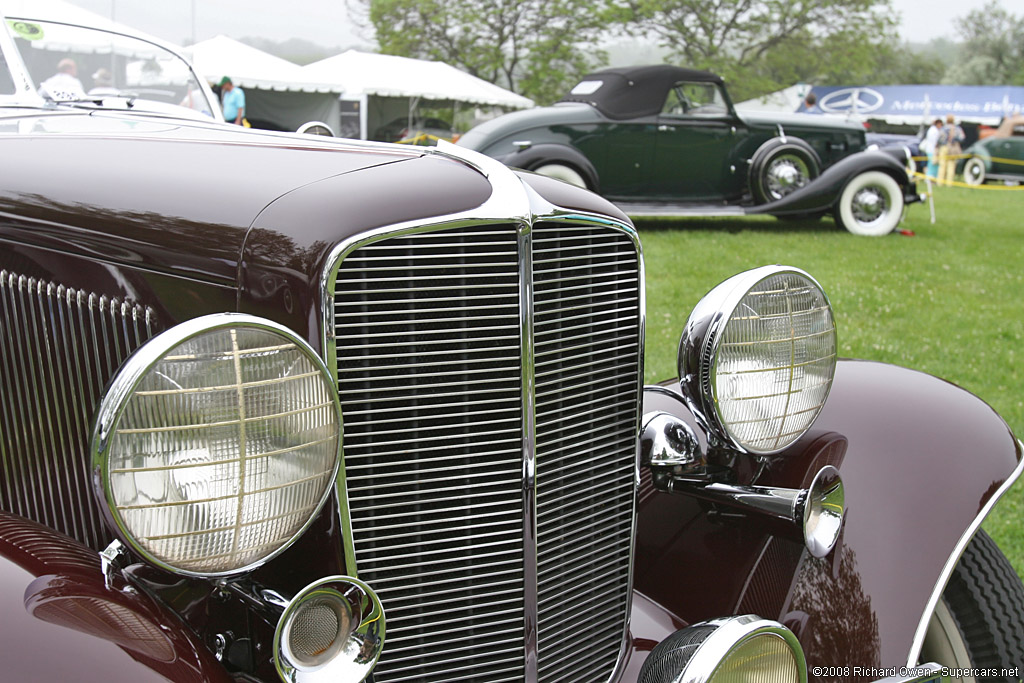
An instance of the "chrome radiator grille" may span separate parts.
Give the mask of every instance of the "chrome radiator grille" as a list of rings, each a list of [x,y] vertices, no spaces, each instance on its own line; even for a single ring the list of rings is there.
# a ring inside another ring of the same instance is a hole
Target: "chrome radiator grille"
[[[93,498],[89,476],[90,456],[88,449],[92,416],[104,387],[126,357],[154,334],[153,311],[139,305],[81,291],[2,270],[0,274],[0,381],[4,398],[0,403],[0,459],[3,467],[2,508],[54,528],[94,548],[102,548],[110,539]]]
[[[606,681],[618,659],[629,589],[634,507],[641,303],[637,254],[628,236],[597,227],[542,224],[535,229],[533,242],[537,443],[538,588],[539,604],[539,679],[547,683]]]
[[[375,681],[502,681],[523,679],[523,533],[519,293],[516,229],[510,224],[397,237],[363,247],[344,260],[337,276],[335,307],[339,387],[344,419],[345,470],[358,573],[380,594],[388,619],[386,653],[375,671]]]
[[[388,619],[386,650],[374,672],[376,682],[520,682],[534,679],[526,649],[528,624],[539,622],[539,681],[606,681],[613,672],[623,640],[629,587],[641,340],[638,255],[629,236],[610,227],[538,224],[532,247],[535,269],[523,277],[519,248],[532,249],[511,225],[474,226],[392,236],[361,246],[343,259],[336,275],[334,302],[337,371],[344,418],[345,475],[357,574],[380,593]],[[524,344],[536,353],[537,557],[526,540],[533,498],[524,494],[525,417],[522,362]],[[536,331],[525,343],[520,301],[535,282]],[[540,596],[529,586],[536,565]]]

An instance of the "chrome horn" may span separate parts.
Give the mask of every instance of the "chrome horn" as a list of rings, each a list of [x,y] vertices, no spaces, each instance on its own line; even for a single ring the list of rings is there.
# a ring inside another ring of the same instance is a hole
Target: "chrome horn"
[[[711,481],[714,473],[701,450],[692,428],[679,418],[663,412],[645,414],[640,442],[641,464],[652,468],[655,486],[661,489],[686,495],[713,503],[765,515],[788,523],[788,528],[798,529],[809,552],[816,557],[824,557],[836,546],[845,514],[844,486],[839,471],[829,464],[821,468],[807,489],[795,489],[759,486],[739,486]]]
[[[305,587],[289,602],[277,625],[274,641],[275,665],[282,680],[288,683],[318,683],[325,680],[334,683],[360,683],[370,674],[383,648],[385,629],[384,613],[379,599],[369,586],[355,578],[344,576],[331,576],[319,580]]]

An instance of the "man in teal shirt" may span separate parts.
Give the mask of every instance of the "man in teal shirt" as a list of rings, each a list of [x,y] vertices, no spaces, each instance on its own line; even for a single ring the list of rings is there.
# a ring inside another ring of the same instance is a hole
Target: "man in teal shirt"
[[[243,125],[244,112],[245,108],[245,98],[244,91],[239,87],[235,87],[229,76],[224,76],[220,83],[223,115],[226,121],[238,125]]]

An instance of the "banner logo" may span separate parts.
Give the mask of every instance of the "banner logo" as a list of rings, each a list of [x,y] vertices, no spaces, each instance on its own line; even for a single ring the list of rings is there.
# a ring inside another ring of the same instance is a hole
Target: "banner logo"
[[[878,110],[884,103],[884,97],[876,90],[865,87],[854,87],[841,89],[827,94],[818,101],[819,108],[826,113],[852,113],[863,114]]]

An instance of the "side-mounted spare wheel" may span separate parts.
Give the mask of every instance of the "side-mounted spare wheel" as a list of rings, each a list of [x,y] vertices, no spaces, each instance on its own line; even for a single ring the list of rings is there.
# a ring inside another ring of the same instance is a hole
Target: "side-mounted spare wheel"
[[[893,177],[882,171],[867,171],[854,176],[844,187],[834,210],[836,223],[853,234],[865,236],[878,236],[887,235],[895,229],[901,219],[904,207],[904,200],[901,188]]]
[[[821,162],[814,150],[803,139],[788,137],[778,137],[765,142],[755,153],[751,160],[749,183],[755,202],[759,204],[775,201],[806,185],[820,174]]]
[[[1019,680],[1021,664],[1024,660],[1024,586],[1011,565],[990,537],[982,530],[971,541],[960,559],[932,616],[921,652],[920,662],[932,661],[962,672],[985,669],[995,674],[978,677],[967,674],[950,677],[951,683],[1007,682]],[[1016,667],[1017,675],[1000,675],[1001,671],[1012,672]]]

